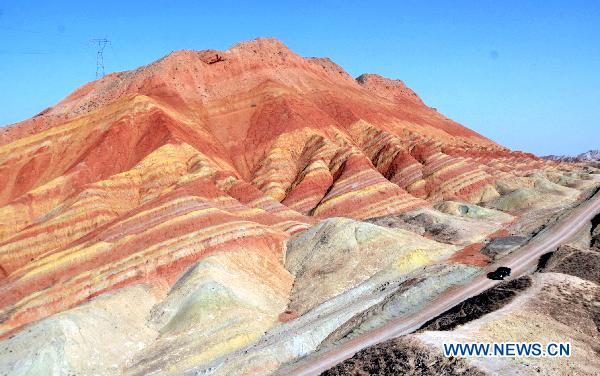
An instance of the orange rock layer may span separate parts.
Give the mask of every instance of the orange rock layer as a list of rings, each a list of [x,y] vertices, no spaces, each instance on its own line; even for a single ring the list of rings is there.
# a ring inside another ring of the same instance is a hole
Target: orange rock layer
[[[236,45],[227,51],[179,51],[137,70],[112,74],[82,87],[53,107],[28,120],[0,130],[0,335],[6,335],[23,325],[74,306],[104,292],[142,280],[169,285],[194,262],[212,252],[223,252],[245,246],[282,259],[286,237],[305,229],[320,218],[335,216],[366,218],[403,212],[447,198],[478,202],[485,198],[486,186],[496,179],[524,174],[553,164],[526,154],[511,151],[454,122],[425,105],[403,82],[366,74],[355,80],[329,59],[302,58],[274,39],[260,39]]]

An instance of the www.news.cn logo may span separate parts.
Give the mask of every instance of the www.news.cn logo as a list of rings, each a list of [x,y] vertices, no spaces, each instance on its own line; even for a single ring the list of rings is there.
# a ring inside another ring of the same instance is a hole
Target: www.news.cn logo
[[[545,346],[538,342],[502,342],[498,343],[474,342],[466,342],[462,343],[443,343],[444,356],[449,357],[571,357],[571,344],[567,342],[563,343],[559,342],[551,342],[545,345]]]

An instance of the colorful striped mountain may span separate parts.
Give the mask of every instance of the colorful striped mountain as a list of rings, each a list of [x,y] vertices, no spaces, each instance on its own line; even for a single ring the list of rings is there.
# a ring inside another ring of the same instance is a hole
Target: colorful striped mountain
[[[150,286],[155,296],[164,296],[193,265],[219,259],[205,268],[243,276],[274,296],[268,320],[276,320],[286,307],[294,278],[286,268],[286,239],[329,217],[346,217],[359,220],[400,214],[418,209],[430,210],[440,202],[488,203],[500,200],[506,193],[531,183],[518,184],[533,173],[558,173],[569,166],[505,148],[431,109],[403,82],[368,73],[355,79],[329,59],[300,57],[276,39],[262,38],[238,44],[225,51],[177,51],[151,64],[130,71],[110,74],[78,89],[56,105],[23,122],[0,129],[0,337],[7,338],[41,319],[78,307],[93,298],[132,285]],[[423,237],[423,249],[439,249]]]

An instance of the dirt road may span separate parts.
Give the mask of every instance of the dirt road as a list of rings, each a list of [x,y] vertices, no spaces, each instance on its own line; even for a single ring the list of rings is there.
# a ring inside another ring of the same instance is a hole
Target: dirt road
[[[516,278],[536,268],[538,262],[541,255],[553,251],[575,234],[600,211],[600,191],[589,200],[577,207],[551,227],[536,236],[528,243],[510,255],[504,258],[498,263],[489,266],[484,274],[480,275],[467,284],[455,286],[442,294],[421,310],[412,314],[400,317],[390,321],[382,326],[350,340],[343,344],[315,357],[301,361],[297,365],[289,374],[294,375],[316,375],[353,356],[356,352],[386,340],[410,333],[418,329],[425,323],[470,297],[477,295],[499,283],[486,277],[487,272],[495,270],[499,266],[507,266],[513,269],[511,278]]]

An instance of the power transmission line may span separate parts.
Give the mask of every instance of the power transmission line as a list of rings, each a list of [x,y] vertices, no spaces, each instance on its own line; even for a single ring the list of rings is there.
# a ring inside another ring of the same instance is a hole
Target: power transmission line
[[[96,43],[98,48],[97,51],[97,61],[96,74],[96,78],[105,77],[105,72],[103,54],[105,48],[107,44],[111,44],[109,40],[105,38],[96,38],[89,41],[96,45]]]

